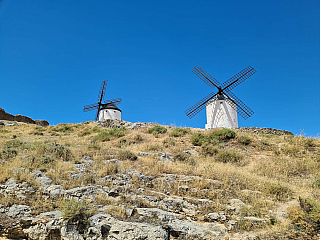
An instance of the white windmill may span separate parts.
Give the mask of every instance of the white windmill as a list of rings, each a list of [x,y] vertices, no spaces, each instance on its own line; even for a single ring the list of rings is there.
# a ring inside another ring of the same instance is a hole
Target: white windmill
[[[195,66],[191,71],[195,74],[208,85],[213,88],[215,87],[218,89],[218,93],[213,92],[208,95],[197,103],[185,111],[186,115],[190,118],[194,117],[198,113],[206,107],[207,119],[207,123],[205,126],[206,129],[219,128],[217,127],[229,128],[229,129],[238,127],[238,123],[237,112],[245,119],[249,118],[254,112],[230,91],[243,82],[251,76],[257,71],[250,66],[244,69],[221,85],[220,83],[202,68],[199,66]]]
[[[84,106],[84,110],[82,111],[86,112],[91,111],[97,109],[96,118],[95,116],[95,121],[102,121],[108,119],[116,119],[121,120],[121,112],[122,112],[116,105],[120,104],[122,100],[122,98],[113,99],[109,100],[106,100],[102,103],[106,89],[107,83],[107,81],[103,81],[101,85],[100,90],[98,96],[98,102],[93,104]]]

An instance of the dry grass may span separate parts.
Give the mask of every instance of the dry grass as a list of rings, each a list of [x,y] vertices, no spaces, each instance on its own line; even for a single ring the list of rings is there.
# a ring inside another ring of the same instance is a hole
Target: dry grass
[[[160,179],[166,174],[196,176],[195,180],[184,182],[177,181],[172,184],[159,180],[152,186],[143,186],[147,189],[160,192],[169,191],[173,195],[196,198],[206,198],[215,201],[212,210],[223,210],[223,206],[232,198],[239,198],[251,207],[240,213],[244,216],[255,216],[262,217],[267,216],[272,209],[282,203],[300,197],[314,199],[320,199],[320,140],[301,136],[280,136],[246,133],[234,133],[227,131],[223,134],[216,131],[206,132],[200,130],[164,127],[168,130],[158,127],[148,133],[148,129],[128,130],[123,129],[119,131],[109,130],[99,127],[93,121],[80,124],[60,124],[56,126],[43,127],[27,124],[12,127],[6,126],[0,127],[0,182],[4,183],[7,179],[12,177],[21,182],[25,181],[32,185],[37,184],[30,174],[34,169],[39,169],[45,172],[47,176],[52,178],[54,184],[62,184],[66,189],[74,187],[94,184],[96,178],[119,173],[124,173],[128,169],[135,169],[143,173]],[[70,171],[76,171],[72,163],[81,163],[82,156],[89,156],[94,160],[93,167],[95,173],[75,180],[70,177]],[[162,160],[158,157],[149,156],[135,159],[139,152],[164,152],[175,157],[176,161],[172,162]],[[116,158],[119,153],[124,163],[107,163],[103,160]],[[35,198],[39,207],[54,208],[49,206],[52,202],[41,201]],[[180,185],[187,185],[195,190],[184,192],[179,190]],[[245,189],[262,192],[253,196],[244,194]],[[199,154],[190,156],[182,153],[185,150],[196,150]],[[105,197],[101,196],[96,202],[111,203]],[[221,181],[219,186],[209,183],[207,179]],[[5,200],[0,195],[0,202],[14,202],[14,200]],[[282,225],[276,224],[273,228],[288,229]],[[120,209],[117,214],[123,216],[124,212]],[[143,183],[135,182],[139,187]]]

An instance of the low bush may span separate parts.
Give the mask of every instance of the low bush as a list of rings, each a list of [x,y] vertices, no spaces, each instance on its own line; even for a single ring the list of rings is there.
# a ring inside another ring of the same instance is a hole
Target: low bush
[[[219,143],[219,142],[228,141],[236,137],[236,135],[235,131],[228,129],[221,129],[223,130],[213,131],[212,132],[205,134],[207,133],[196,133],[192,134],[191,139],[191,143],[196,146],[200,146],[203,144],[207,143],[215,145]]]
[[[0,159],[9,159],[14,157],[17,156],[20,150],[29,149],[30,147],[30,143],[26,142],[16,139],[8,141],[3,145],[1,152],[0,150]]]
[[[148,129],[148,133],[156,135],[159,134],[163,134],[167,132],[167,129],[165,127],[158,125],[157,125],[153,127]]]
[[[80,137],[86,136],[92,134],[93,131],[91,129],[87,128],[85,129],[79,133],[78,134],[79,138]]]
[[[125,135],[126,128],[122,127],[120,128],[114,128],[109,130],[101,131],[99,132],[97,136],[94,137],[95,142],[96,141],[100,141],[102,142],[106,141],[110,141],[112,139],[121,137]]]
[[[320,178],[317,178],[313,183],[313,185],[312,183],[313,187],[319,188],[320,190]]]
[[[139,134],[138,134],[134,136],[133,139],[135,143],[139,143],[143,141],[143,139],[141,135]]]
[[[67,147],[63,145],[55,143],[48,143],[36,142],[31,145],[31,149],[35,151],[39,157],[44,155],[49,156],[53,158],[59,158],[63,160],[64,161],[69,161],[73,159],[73,155],[70,149]]]
[[[181,128],[177,127],[175,128],[174,128],[170,131],[169,136],[174,137],[180,137],[185,135],[191,132],[192,131],[188,128]]]
[[[194,133],[193,135],[192,133],[191,139],[191,143],[195,146],[200,146],[207,141],[206,136],[205,134],[201,133]]]
[[[300,198],[299,196],[299,200],[300,206],[305,213],[306,215],[306,221],[310,223],[312,226],[315,232],[319,232],[320,230],[320,204],[314,200],[309,198]]]
[[[282,201],[288,200],[291,197],[292,193],[291,189],[287,188],[289,187],[284,186],[279,183],[271,183],[273,184],[268,184],[266,187],[266,192],[276,198],[277,200]]]
[[[201,155],[206,156],[211,156],[215,155],[219,152],[218,147],[214,146],[213,145],[208,143],[204,143],[201,147],[200,152]]]
[[[91,143],[87,145],[89,146],[87,146],[89,150],[97,150],[101,149],[101,147],[98,143],[94,142]]]
[[[177,161],[183,162],[191,165],[196,165],[196,161],[195,160],[190,154],[182,152],[178,152],[180,153],[176,153],[173,157],[174,160]]]
[[[93,215],[94,212],[91,206],[86,203],[87,202],[77,200],[75,199],[70,199],[72,200],[67,200],[62,203],[60,207],[61,207],[61,211],[62,217],[70,223],[76,224],[77,227],[80,232],[84,232],[82,231],[88,226],[89,222],[89,217]]]
[[[124,137],[122,137],[118,139],[116,145],[117,147],[121,148],[125,147],[125,146],[130,144],[130,140],[129,142],[128,139]]]
[[[243,158],[243,156],[235,151],[220,151],[217,155],[215,159],[216,160],[225,163],[239,163]]]
[[[74,131],[74,128],[71,126],[69,126],[65,124],[58,124],[57,126],[51,129],[51,131],[58,132],[69,133]]]
[[[246,135],[241,135],[240,137],[239,135],[237,139],[239,143],[245,145],[249,145],[251,143],[251,139]]]
[[[174,138],[170,137],[169,137],[165,139],[164,138],[163,143],[164,147],[166,147],[175,146],[176,144],[176,140]]]
[[[119,151],[118,158],[120,160],[129,160],[133,161],[137,160],[137,155],[132,152],[128,150],[122,150],[124,151]]]

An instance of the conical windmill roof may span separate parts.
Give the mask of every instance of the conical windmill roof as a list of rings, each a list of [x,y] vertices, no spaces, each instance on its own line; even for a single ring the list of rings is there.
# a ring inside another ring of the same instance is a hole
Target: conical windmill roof
[[[115,105],[113,104],[115,103],[107,103],[109,104],[104,104],[101,109],[108,109],[117,110],[121,112],[123,112]]]

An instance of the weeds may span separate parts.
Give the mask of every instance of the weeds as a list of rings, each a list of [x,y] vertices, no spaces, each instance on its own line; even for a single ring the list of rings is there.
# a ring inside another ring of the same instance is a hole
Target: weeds
[[[137,155],[132,152],[128,150],[122,150],[124,151],[120,151],[118,155],[118,159],[121,160],[129,160],[133,161],[137,160]]]
[[[192,131],[188,128],[182,128],[176,127],[178,128],[173,128],[169,134],[169,136],[174,137],[180,137],[185,135],[191,132]]]
[[[126,128],[124,127],[120,127],[122,128],[115,128],[108,130],[100,131],[96,137],[94,137],[94,141],[98,141],[102,142],[109,141],[112,139],[122,137],[125,135]]]
[[[221,129],[223,130],[213,131],[207,134],[203,133],[194,133],[191,137],[191,141],[193,145],[197,146],[201,146],[201,145],[206,143],[215,145],[219,143],[220,142],[228,141],[231,139],[235,138],[236,134],[235,131],[228,129]]]
[[[94,212],[92,207],[85,202],[74,199],[70,199],[72,200],[67,200],[62,203],[60,207],[61,207],[61,209],[62,217],[66,220],[71,223],[75,223],[77,226],[79,231],[82,232],[89,224],[89,217],[93,215]]]
[[[165,127],[158,125],[157,125],[153,127],[148,129],[148,133],[156,135],[159,134],[163,134],[167,132],[167,129]]]
[[[215,159],[216,160],[225,163],[240,163],[242,161],[243,157],[243,156],[235,151],[220,151],[217,155]]]
[[[177,145],[176,144],[176,140],[174,138],[170,137],[167,138],[163,140],[163,146],[165,147],[169,147]]]

